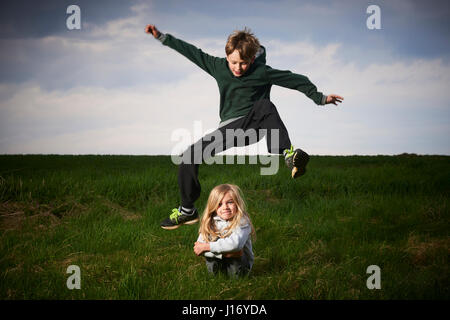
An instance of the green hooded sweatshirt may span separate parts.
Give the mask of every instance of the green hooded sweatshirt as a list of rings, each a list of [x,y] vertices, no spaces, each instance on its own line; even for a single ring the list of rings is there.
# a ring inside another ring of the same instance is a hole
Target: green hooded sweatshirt
[[[247,115],[255,102],[261,99],[270,99],[270,92],[272,84],[296,90],[302,92],[311,99],[318,105],[324,104],[324,95],[318,91],[315,85],[311,83],[307,77],[290,71],[285,71],[274,69],[266,65],[266,56],[265,52],[259,56],[245,73],[239,77],[235,77],[229,68],[226,58],[215,57],[205,53],[196,47],[169,34],[162,34],[160,39],[164,45],[168,46],[183,55],[209,74],[216,79],[219,88],[220,96],[220,116],[221,122],[234,118],[241,117]]]

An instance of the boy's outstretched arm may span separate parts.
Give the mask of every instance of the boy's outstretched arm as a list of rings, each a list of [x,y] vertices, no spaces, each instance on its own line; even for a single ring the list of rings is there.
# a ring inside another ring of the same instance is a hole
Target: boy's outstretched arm
[[[342,100],[344,100],[344,98],[338,95],[334,94],[329,94],[326,99],[325,104],[330,104],[339,105],[335,102],[342,103]]]
[[[219,58],[209,55],[205,53],[200,49],[186,42],[176,38],[169,34],[163,34],[157,29],[155,25],[149,24],[145,27],[145,32],[153,35],[156,39],[160,40],[163,44],[168,46],[180,53],[193,62],[205,71],[211,75],[215,74],[216,65],[220,60]]]
[[[288,70],[280,70],[274,69],[269,66],[266,66],[266,75],[271,84],[280,86],[300,91],[301,92],[311,99],[318,105],[332,104],[337,105],[337,103],[341,103],[344,98],[340,96],[335,94],[325,95],[321,92],[317,92],[317,88],[306,76],[299,74],[293,73]]]

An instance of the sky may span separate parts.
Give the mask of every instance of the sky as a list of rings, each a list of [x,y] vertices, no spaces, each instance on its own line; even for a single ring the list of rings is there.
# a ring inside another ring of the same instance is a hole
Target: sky
[[[406,153],[450,155],[450,103],[446,93],[450,90],[450,1],[383,1],[330,0],[322,1],[193,1],[45,0],[39,1],[7,0],[0,3],[0,154],[120,154],[143,155],[175,154],[219,125],[219,93],[215,80],[187,59],[144,32],[146,24],[155,24],[159,30],[184,40],[215,56],[225,57],[224,47],[228,35],[237,29],[250,28],[267,50],[267,64],[273,68],[306,75],[324,94],[338,93],[346,100],[340,105],[319,106],[300,92],[276,86],[272,87],[271,98],[288,130],[293,144],[313,155],[392,155]],[[65,21],[72,16],[65,11],[73,3],[80,7],[81,29],[69,30]],[[369,29],[366,23],[373,13],[366,10],[371,4],[380,7],[380,29]],[[227,153],[267,154],[265,140],[249,148],[235,148]],[[179,138],[181,131],[185,136],[182,142]]]

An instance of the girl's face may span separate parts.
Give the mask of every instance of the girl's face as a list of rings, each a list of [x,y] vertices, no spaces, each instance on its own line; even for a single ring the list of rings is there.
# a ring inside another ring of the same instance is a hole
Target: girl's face
[[[218,207],[216,211],[218,216],[224,220],[228,220],[233,218],[236,214],[237,210],[237,206],[232,197],[230,192],[227,192],[224,196],[220,202]]]

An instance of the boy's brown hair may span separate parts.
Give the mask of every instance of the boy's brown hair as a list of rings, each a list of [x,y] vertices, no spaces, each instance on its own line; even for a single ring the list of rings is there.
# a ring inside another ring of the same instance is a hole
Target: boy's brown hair
[[[250,32],[252,31],[245,26],[244,30],[236,30],[229,36],[225,47],[225,51],[227,56],[231,54],[237,49],[240,54],[241,59],[247,62],[252,60],[260,46],[258,39]]]

